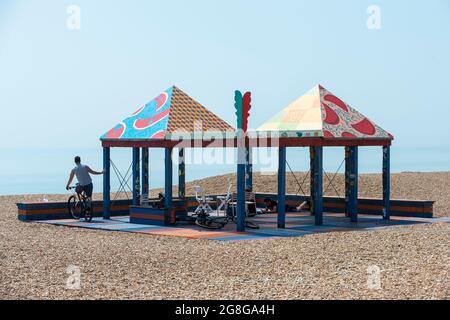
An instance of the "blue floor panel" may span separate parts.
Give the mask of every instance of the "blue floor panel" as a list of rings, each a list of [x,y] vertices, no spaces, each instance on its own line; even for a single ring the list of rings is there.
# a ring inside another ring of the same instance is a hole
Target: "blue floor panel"
[[[40,223],[56,225],[60,226],[77,227],[99,230],[150,234],[189,237],[198,235],[197,231],[212,232],[207,235],[206,239],[222,241],[239,241],[252,240],[271,239],[287,237],[299,237],[316,233],[343,231],[357,231],[380,230],[394,226],[413,225],[418,224],[438,222],[450,222],[450,218],[414,218],[408,219],[402,218],[387,220],[383,220],[378,216],[358,216],[358,222],[350,222],[346,216],[324,215],[324,224],[320,226],[314,225],[314,217],[307,214],[300,216],[297,214],[290,216],[286,216],[286,229],[281,229],[277,228],[277,218],[275,214],[267,215],[264,214],[248,219],[260,226],[260,229],[248,229],[243,233],[236,233],[236,224],[230,224],[220,230],[206,230],[196,225],[184,224],[177,224],[173,226],[146,225],[128,222],[130,221],[128,216],[113,217],[108,220],[104,220],[100,217],[93,218],[91,223],[69,219],[56,220],[34,221]],[[184,228],[188,232],[182,232]]]

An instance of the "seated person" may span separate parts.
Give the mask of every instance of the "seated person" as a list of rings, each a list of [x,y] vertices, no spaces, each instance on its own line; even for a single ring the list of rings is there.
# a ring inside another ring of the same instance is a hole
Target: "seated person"
[[[296,206],[296,210],[299,211],[307,210],[307,211],[311,210],[311,206],[310,201],[311,200],[307,199],[305,201],[301,203],[297,208]]]
[[[161,209],[163,209],[165,205],[165,198],[164,194],[160,192],[159,194],[158,192],[158,200],[156,204],[156,208]]]
[[[273,213],[277,212],[277,207],[278,203],[274,200],[268,197],[267,196],[264,200],[264,202],[266,206],[266,208],[262,209],[262,213]]]

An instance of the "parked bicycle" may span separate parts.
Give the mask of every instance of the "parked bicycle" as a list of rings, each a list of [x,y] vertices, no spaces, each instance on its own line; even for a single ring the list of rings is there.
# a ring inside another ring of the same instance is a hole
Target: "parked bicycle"
[[[204,228],[211,229],[219,229],[224,227],[227,222],[223,217],[214,217],[210,216],[209,212],[203,208],[201,208],[194,213],[193,217],[195,217],[196,218],[195,223],[197,225]]]
[[[87,197],[81,185],[77,184],[78,185],[69,187],[69,190],[75,189],[74,194],[69,197],[68,202],[68,209],[70,213],[73,218],[79,220],[83,218],[88,222],[91,222],[93,214],[92,205],[92,201],[90,197]]]

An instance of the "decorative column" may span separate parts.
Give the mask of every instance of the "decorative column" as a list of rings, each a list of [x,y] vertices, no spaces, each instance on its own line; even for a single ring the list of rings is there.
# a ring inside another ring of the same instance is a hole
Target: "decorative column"
[[[253,175],[252,156],[252,148],[248,147],[246,149],[246,165],[245,172],[246,170],[245,178],[246,176],[245,188],[246,190],[253,191]]]
[[[142,148],[142,154],[141,175],[142,195],[146,195],[148,199],[149,197],[149,149],[147,148]]]
[[[349,199],[350,179],[350,172],[351,168],[350,163],[350,147],[346,146],[345,148],[345,152],[344,156],[345,160],[345,172],[344,176],[345,182],[345,216],[349,218],[349,210],[348,212],[349,204]]]
[[[285,202],[286,194],[286,147],[281,147],[280,145],[279,149],[278,164],[278,189],[277,222],[278,228],[285,228],[285,224],[286,206]]]
[[[246,216],[245,197],[245,147],[238,145],[238,153],[237,176],[237,214],[237,232],[245,231],[245,220]],[[242,138],[238,138],[238,144],[243,144],[244,142]]]
[[[352,222],[357,222],[358,196],[358,146],[352,146],[350,147],[346,147],[346,153],[345,157],[346,165],[345,181],[346,195],[346,215],[349,216]]]
[[[382,170],[383,192],[383,219],[388,220],[390,219],[390,146],[383,146],[383,161]]]
[[[311,191],[311,202],[312,208],[311,212],[315,217],[315,225],[323,225],[323,147],[310,147],[310,153]]]
[[[173,171],[172,164],[172,148],[165,148],[165,195],[164,193],[165,199],[165,208],[167,211],[169,215],[172,208],[172,186],[173,182],[172,171]]]
[[[139,205],[140,183],[140,177],[139,173],[140,169],[140,163],[139,165],[140,159],[139,160],[140,154],[140,148],[136,147],[133,147],[132,150],[132,205]]]
[[[180,199],[184,199],[185,197],[185,152],[184,148],[179,148],[179,154],[178,175],[178,198]]]
[[[246,172],[246,135],[248,124],[248,118],[251,107],[251,93],[247,91],[244,95],[238,90],[236,90],[234,98],[234,106],[236,110],[237,122],[237,129],[236,133],[238,154],[237,158],[237,202],[236,206],[237,224],[237,232],[245,231],[246,208],[245,203]]]
[[[104,147],[103,150],[103,167],[104,171],[103,178],[103,219],[110,219],[110,148],[108,147]]]
[[[310,157],[310,213],[313,217],[315,213],[314,206],[314,182],[315,170],[313,158],[314,156],[314,147],[309,147]]]

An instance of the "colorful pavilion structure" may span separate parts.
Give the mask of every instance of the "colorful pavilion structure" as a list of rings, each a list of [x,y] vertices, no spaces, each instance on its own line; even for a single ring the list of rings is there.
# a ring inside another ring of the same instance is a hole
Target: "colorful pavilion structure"
[[[205,147],[213,144],[217,138],[230,141],[234,145],[235,130],[233,127],[175,86],[172,86],[148,103],[138,109],[101,136],[105,172],[103,184],[103,219],[110,219],[110,147],[123,147],[132,148],[132,206],[138,206],[141,195],[149,195],[149,148],[165,148],[165,209],[159,213],[162,224],[174,219],[172,187],[172,152],[174,147],[179,148],[179,165],[178,198],[182,200],[185,196],[185,174],[184,147]],[[158,216],[158,212],[154,211],[150,213],[154,217]],[[154,221],[158,223],[158,218]]]
[[[345,147],[345,212],[352,222],[357,222],[358,196],[358,146],[381,146],[383,153],[383,207],[382,214],[384,219],[390,219],[390,148],[393,136],[323,87],[317,85],[271,118],[256,130],[242,133],[239,115],[237,130],[175,86],[171,87],[113,127],[100,138],[103,146],[104,165],[105,171],[103,187],[103,219],[110,219],[110,147],[123,147],[132,148],[132,207],[130,207],[130,218],[133,210],[139,211],[139,197],[149,193],[149,148],[165,148],[165,208],[160,213],[161,223],[166,224],[174,220],[176,206],[173,202],[172,187],[172,149],[177,146],[179,153],[179,163],[178,200],[185,198],[185,176],[184,149],[199,147],[237,147],[240,155],[245,148],[245,166],[238,162],[238,179],[237,231],[245,231],[244,177],[245,175],[245,188],[252,189],[252,167],[251,158],[252,148],[269,147],[278,147],[278,201],[277,224],[279,228],[285,228],[286,212],[286,147],[310,147],[310,198],[316,225],[323,225],[323,147]],[[250,92],[239,98],[247,104],[247,117],[250,106]],[[158,216],[158,212],[152,211],[151,216]]]
[[[254,136],[259,137],[263,136],[276,141],[275,145],[269,142],[268,146],[279,146],[278,189],[278,226],[282,228],[285,226],[285,203],[286,147],[310,147],[310,198],[316,225],[321,225],[323,221],[323,147],[332,146],[340,146],[345,148],[345,198],[346,214],[353,222],[357,222],[358,182],[358,146],[381,146],[383,151],[382,161],[383,165],[383,219],[390,219],[390,147],[393,136],[336,96],[320,85],[317,85],[278,113],[258,128]]]

